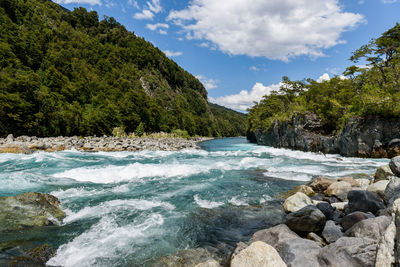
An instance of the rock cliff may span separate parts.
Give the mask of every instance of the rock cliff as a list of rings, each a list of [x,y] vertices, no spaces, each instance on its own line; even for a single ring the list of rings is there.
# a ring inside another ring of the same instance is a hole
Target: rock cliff
[[[259,129],[248,134],[248,139],[260,145],[264,145],[281,148],[288,148],[297,150],[328,153],[337,153],[345,156],[354,157],[391,158],[400,154],[400,119],[384,118],[375,116],[367,117],[352,117],[343,129],[341,133],[334,135],[324,135],[320,120],[315,114],[307,113],[306,114],[294,115],[290,121],[275,121],[267,131]]]

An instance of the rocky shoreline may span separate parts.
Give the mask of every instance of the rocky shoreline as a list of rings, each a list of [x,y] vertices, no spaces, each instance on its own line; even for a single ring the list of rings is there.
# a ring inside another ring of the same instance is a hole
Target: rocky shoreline
[[[335,154],[341,154],[342,156],[353,157],[376,158],[391,158],[400,155],[400,119],[385,118],[374,116],[362,118],[363,117],[354,117],[350,119],[341,132],[335,135],[327,135],[323,134],[322,121],[314,114],[310,113],[294,115],[290,121],[280,121],[276,120],[271,127],[267,130],[258,129],[253,132],[248,133],[247,137],[250,141],[258,144],[280,148],[287,148],[297,150]]]
[[[42,151],[51,152],[75,149],[76,150],[86,152],[97,152],[101,151],[106,152],[129,151],[153,150],[174,151],[185,149],[199,149],[196,143],[213,139],[206,137],[197,137],[188,139],[184,138],[168,138],[114,137],[110,137],[106,136],[102,137],[91,136],[87,137],[79,137],[75,136],[71,137],[48,137],[42,138],[26,136],[21,136],[14,138],[12,133],[5,138],[0,138],[0,153],[22,153],[29,154],[35,151]]]

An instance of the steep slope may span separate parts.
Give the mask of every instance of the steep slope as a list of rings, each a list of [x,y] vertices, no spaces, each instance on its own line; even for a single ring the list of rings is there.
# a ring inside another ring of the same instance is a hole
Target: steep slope
[[[143,39],[128,31],[111,16],[99,21],[97,12],[79,8],[71,12],[50,1],[44,0],[1,0],[0,8],[0,136],[10,133],[42,136],[111,134],[113,127],[123,127],[128,132],[133,132],[141,122],[147,132],[170,131],[177,129],[186,130],[190,135],[217,136],[229,132],[229,135],[243,135],[244,128],[231,131],[222,130],[218,115],[213,114],[207,100],[207,91],[197,79],[166,57],[164,53]]]

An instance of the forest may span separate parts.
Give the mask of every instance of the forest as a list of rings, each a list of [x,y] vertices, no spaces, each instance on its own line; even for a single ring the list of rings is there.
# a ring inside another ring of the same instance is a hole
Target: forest
[[[312,79],[306,79],[299,81],[293,81],[284,76],[279,90],[263,97],[249,112],[247,133],[250,133],[257,129],[268,130],[275,120],[284,121],[290,120],[293,115],[311,112],[317,115],[322,121],[322,127],[319,134],[330,135],[340,133],[346,123],[351,117],[358,116],[367,117],[371,115],[389,118],[400,118],[400,24],[397,23],[394,27],[383,33],[379,38],[373,39],[367,44],[356,50],[349,59],[353,64],[344,71],[343,75],[334,77],[329,80],[318,82]]]
[[[171,132],[175,130],[186,131],[189,135],[214,136],[236,136],[245,134],[246,115],[208,103],[206,90],[199,80],[183,69],[161,51],[150,43],[130,32],[112,17],[105,17],[100,21],[97,12],[80,8],[70,11],[48,0],[1,0],[0,6],[0,137],[12,133],[16,135],[53,136],[66,136],[111,135],[114,128],[118,127],[128,132],[134,132],[139,126],[146,132]]]

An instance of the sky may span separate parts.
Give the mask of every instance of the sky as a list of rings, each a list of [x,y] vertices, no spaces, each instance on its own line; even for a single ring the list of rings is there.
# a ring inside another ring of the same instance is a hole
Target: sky
[[[244,112],[272,90],[277,90],[283,76],[287,76],[292,80],[300,80],[307,78],[322,80],[342,74],[345,69],[354,63],[348,61],[353,51],[380,35],[400,21],[400,0],[190,0],[53,0],[71,11],[76,7],[84,7],[98,12],[101,19],[106,15],[114,18],[129,30],[151,42],[182,67],[198,78],[208,90],[209,101],[240,111]]]

